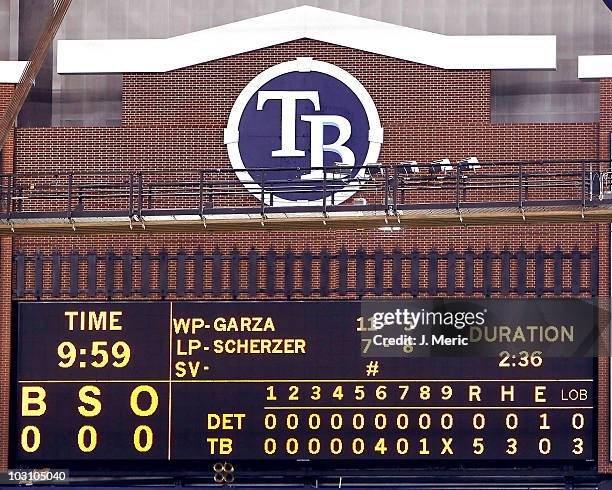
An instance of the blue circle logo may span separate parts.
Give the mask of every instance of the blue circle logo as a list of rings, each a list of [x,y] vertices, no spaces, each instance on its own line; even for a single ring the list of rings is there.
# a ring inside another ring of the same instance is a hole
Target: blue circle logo
[[[231,164],[244,186],[267,205],[320,205],[325,197],[329,204],[339,204],[353,195],[368,176],[366,166],[376,165],[383,137],[383,132],[374,102],[361,83],[346,71],[328,63],[305,57],[269,68],[257,76],[244,88],[233,106],[225,133],[225,139]]]

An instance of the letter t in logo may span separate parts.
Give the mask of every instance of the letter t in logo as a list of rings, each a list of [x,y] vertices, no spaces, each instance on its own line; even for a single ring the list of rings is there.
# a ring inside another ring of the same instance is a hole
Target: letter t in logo
[[[261,91],[258,93],[257,106],[257,111],[262,110],[265,103],[269,100],[281,100],[281,149],[272,151],[272,157],[294,157],[305,156],[305,152],[301,150],[296,149],[296,106],[298,100],[310,100],[313,104],[316,111],[320,111],[320,105],[318,92],[314,91]]]

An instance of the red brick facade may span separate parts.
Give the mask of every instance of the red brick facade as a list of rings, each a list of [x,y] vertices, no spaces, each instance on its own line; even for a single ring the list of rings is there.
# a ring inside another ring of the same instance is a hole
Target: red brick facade
[[[7,468],[9,415],[10,358],[11,344],[11,298],[12,238],[0,238],[0,245],[0,472]],[[3,149],[0,164],[0,172],[5,173],[13,172],[14,150],[14,139],[12,134]],[[0,84],[0,111],[4,110],[13,91],[13,86]]]
[[[424,162],[444,157],[456,160],[473,155],[485,161],[502,161],[548,159],[588,159],[607,158],[607,134],[612,128],[612,83],[602,83],[602,122],[573,124],[492,124],[490,116],[490,73],[486,71],[448,71],[309,40],[301,40],[163,74],[136,74],[124,76],[123,99],[123,126],[116,128],[23,128],[17,130],[15,164],[17,171],[53,170],[84,170],[197,169],[208,166],[230,166],[222,136],[232,104],[244,86],[257,74],[274,64],[301,56],[309,56],[336,64],[360,80],[376,102],[385,134],[380,161],[388,164],[411,158]],[[532,252],[541,246],[545,250],[578,248],[586,252],[595,246],[600,248],[600,295],[609,296],[609,225],[571,225],[511,226],[409,230],[390,233],[358,230],[287,233],[265,231],[236,234],[144,235],[14,239],[13,249],[27,252],[60,250],[66,253],[76,248],[81,254],[93,250],[104,252],[110,248],[119,253],[129,248],[133,252],[184,249],[190,252],[200,247],[208,253],[217,246],[224,250],[238,249],[245,252],[252,246],[264,251],[272,245],[278,250],[310,248],[315,253],[324,248],[334,252],[345,246],[350,252],[362,245],[368,252],[379,246],[389,253],[396,245],[405,250],[482,250],[489,248],[495,252],[523,247]],[[611,470],[607,463],[607,366],[602,361],[600,377],[601,408],[599,464],[602,469]],[[0,470],[6,459],[6,394],[0,391]],[[8,324],[0,315],[0,333],[4,325],[6,332],[0,335],[0,359],[8,359]],[[6,301],[9,282],[1,276],[2,313],[9,309]],[[2,242],[2,272],[11,264],[5,251],[10,244]]]

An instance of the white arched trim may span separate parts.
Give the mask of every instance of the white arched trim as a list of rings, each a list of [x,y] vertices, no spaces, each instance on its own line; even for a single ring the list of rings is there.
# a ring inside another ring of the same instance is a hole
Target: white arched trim
[[[127,40],[58,40],[57,69],[60,74],[92,73],[166,72],[302,38],[307,38],[446,69],[556,69],[556,36],[448,36],[308,6],[303,6],[167,39]]]

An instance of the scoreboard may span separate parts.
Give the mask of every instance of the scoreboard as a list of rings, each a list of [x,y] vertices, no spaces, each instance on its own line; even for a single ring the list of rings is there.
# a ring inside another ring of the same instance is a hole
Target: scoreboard
[[[592,461],[594,457],[594,351],[597,313],[594,303],[580,300],[407,300],[398,301],[120,302],[29,302],[19,303],[12,410],[11,450],[14,464],[98,461],[286,460],[519,461]]]

